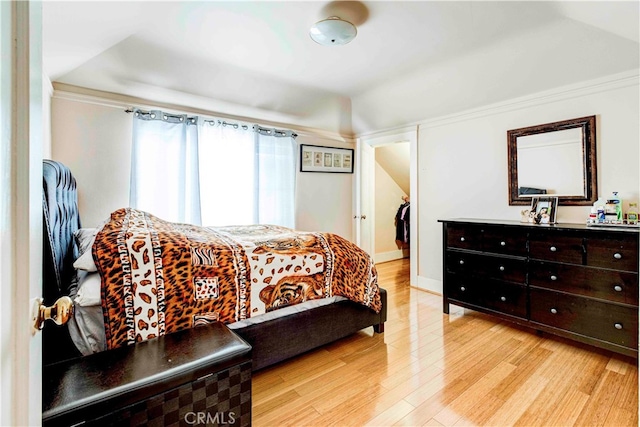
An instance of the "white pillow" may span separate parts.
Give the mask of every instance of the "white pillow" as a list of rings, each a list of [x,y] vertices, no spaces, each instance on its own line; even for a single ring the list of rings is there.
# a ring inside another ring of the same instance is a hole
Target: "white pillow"
[[[97,272],[97,268],[95,265],[92,254],[92,247],[95,241],[96,236],[99,229],[97,228],[82,228],[77,230],[74,234],[80,255],[73,264],[74,268],[91,272]]]
[[[93,273],[81,272],[79,275],[79,282],[77,294],[74,300],[74,303],[80,306],[87,307],[92,306],[101,305],[101,279],[99,274]]]

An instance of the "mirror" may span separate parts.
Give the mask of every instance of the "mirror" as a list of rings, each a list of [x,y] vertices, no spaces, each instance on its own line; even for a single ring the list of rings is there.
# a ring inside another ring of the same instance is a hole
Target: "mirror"
[[[532,196],[544,194],[558,198],[558,205],[592,205],[597,199],[596,147],[595,116],[579,118],[507,131],[508,143],[509,205],[530,205]]]

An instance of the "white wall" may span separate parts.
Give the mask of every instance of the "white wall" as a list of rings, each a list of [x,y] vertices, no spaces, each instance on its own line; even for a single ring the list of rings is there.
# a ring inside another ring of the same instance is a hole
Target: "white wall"
[[[52,159],[62,162],[69,167],[77,180],[79,209],[83,227],[93,227],[107,219],[110,213],[120,208],[129,206],[129,191],[131,156],[132,117],[121,108],[59,98],[54,95],[52,102]]]
[[[107,218],[112,211],[129,205],[129,197],[132,127],[132,116],[124,112],[124,107],[114,105],[108,100],[101,104],[93,97],[54,94],[51,106],[51,133],[52,137],[51,158],[62,162],[72,169],[78,184],[79,206],[83,227],[95,226]],[[298,173],[296,196],[297,200],[296,227],[302,230],[326,231],[338,234],[348,239],[352,239],[352,174],[324,173]],[[297,139],[297,143],[352,148],[354,144],[338,136],[315,135],[305,131]]]
[[[420,126],[418,148],[420,221],[419,236],[419,286],[440,293],[442,289],[442,226],[437,220],[451,218],[479,218],[519,220],[519,211],[524,207],[508,205],[506,130],[592,115],[596,115],[598,194],[605,197],[618,190],[627,207],[629,201],[639,201],[639,136],[640,120],[638,73],[614,76],[605,81],[600,80],[558,89],[529,97],[425,123]],[[590,207],[559,206],[557,222],[583,223],[588,215]]]
[[[332,232],[352,241],[353,235],[353,221],[352,217],[353,207],[353,174],[342,173],[300,172],[298,167],[296,186],[296,228],[305,231],[315,231]],[[321,136],[301,135],[296,140],[299,145],[303,144],[344,148],[353,148],[353,144]]]

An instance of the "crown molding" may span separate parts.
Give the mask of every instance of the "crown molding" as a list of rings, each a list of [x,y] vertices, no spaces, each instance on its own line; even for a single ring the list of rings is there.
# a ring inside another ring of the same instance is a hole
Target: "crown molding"
[[[498,103],[488,105],[483,107],[433,119],[423,121],[418,125],[430,128],[455,123],[518,110],[575,98],[627,87],[640,85],[640,70],[635,70],[619,73],[601,78],[564,86]]]
[[[250,117],[231,115],[209,110],[191,107],[184,105],[151,100],[127,95],[93,89],[57,82],[52,82],[53,94],[52,98],[103,106],[124,110],[133,108],[150,109],[161,109],[178,114],[191,114],[203,116],[207,118],[218,118],[272,127],[290,129],[302,137],[319,138],[344,143],[352,144],[355,140],[354,135],[342,135],[337,132],[280,122],[266,121]]]
[[[376,131],[363,133],[358,135],[356,139],[360,139],[376,143],[377,141],[386,142],[395,142],[393,141],[388,141],[389,137],[392,140],[404,139],[409,140],[413,138],[417,130],[417,124],[409,125]]]

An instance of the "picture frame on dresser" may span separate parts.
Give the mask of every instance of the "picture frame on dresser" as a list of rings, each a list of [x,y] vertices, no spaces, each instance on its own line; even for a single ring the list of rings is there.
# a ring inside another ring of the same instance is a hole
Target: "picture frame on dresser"
[[[558,197],[532,197],[530,212],[534,213],[534,222],[537,224],[555,224],[557,216]]]

